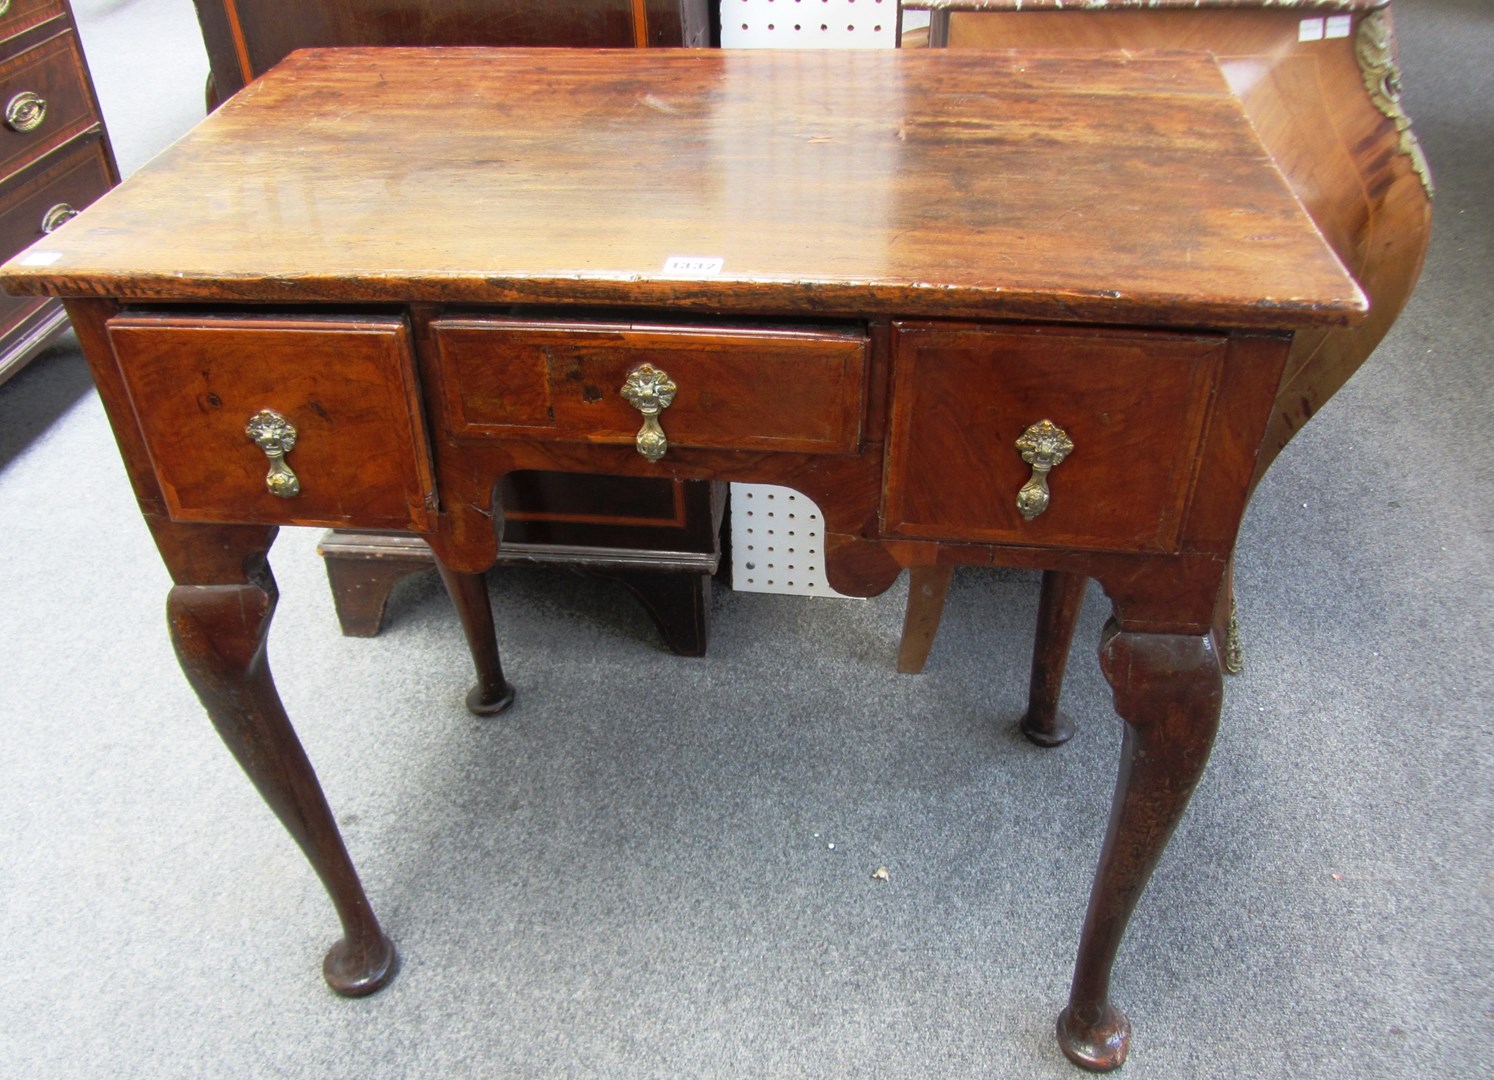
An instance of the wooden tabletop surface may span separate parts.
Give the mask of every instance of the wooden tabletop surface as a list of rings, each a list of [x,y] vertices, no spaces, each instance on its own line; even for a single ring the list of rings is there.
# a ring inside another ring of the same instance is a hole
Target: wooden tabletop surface
[[[84,214],[9,263],[0,276],[11,292],[169,300],[670,304],[740,312],[1000,316],[1153,323],[1280,327],[1354,321],[1366,303],[1262,149],[1213,62],[1197,54],[1025,55],[972,51],[446,50],[349,49],[301,51],[238,96]],[[666,269],[672,259],[704,260],[704,268]]]

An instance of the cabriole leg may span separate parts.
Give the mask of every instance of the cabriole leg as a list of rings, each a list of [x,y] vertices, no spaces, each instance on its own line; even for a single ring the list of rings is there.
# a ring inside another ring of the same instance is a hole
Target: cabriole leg
[[[1103,638],[1100,654],[1103,671],[1113,690],[1116,709],[1126,725],[1116,788],[1107,833],[1091,891],[1069,1001],[1057,1021],[1057,1038],[1064,1053],[1078,1065],[1098,1072],[1116,1068],[1125,1061],[1130,1035],[1130,1021],[1108,999],[1112,966],[1129,918],[1205,766],[1218,725],[1222,698],[1222,674],[1211,636],[1122,633],[1112,619]]]
[[[346,996],[363,996],[378,990],[392,978],[396,965],[396,950],[381,929],[346,850],[319,783],[279,699],[266,658],[266,635],[278,597],[267,566],[247,584],[176,585],[169,594],[167,608],[171,635],[182,668],[222,739],[272,810],[303,851],[331,898],[345,934],[327,953],[322,969],[331,989]]]

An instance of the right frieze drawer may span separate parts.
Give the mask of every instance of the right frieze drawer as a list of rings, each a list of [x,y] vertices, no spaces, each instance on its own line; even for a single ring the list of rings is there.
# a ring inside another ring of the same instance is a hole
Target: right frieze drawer
[[[888,535],[923,539],[1131,551],[1174,551],[1194,484],[1199,447],[1226,352],[1225,335],[1050,326],[902,323],[895,325],[893,409],[883,513]]]

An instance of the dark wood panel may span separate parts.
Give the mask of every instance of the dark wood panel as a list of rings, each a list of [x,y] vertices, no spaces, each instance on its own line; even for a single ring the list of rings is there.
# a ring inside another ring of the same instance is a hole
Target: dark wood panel
[[[539,523],[560,523],[601,518],[618,525],[654,527],[680,527],[684,522],[683,485],[678,483],[649,485],[640,491],[634,491],[629,478],[523,471],[507,475],[499,487],[499,501],[504,507],[505,534],[518,522]]]
[[[681,46],[695,48],[711,47],[720,31],[716,24],[716,4],[711,0],[643,0],[646,17],[645,35],[647,47],[662,47]],[[631,0],[636,10],[639,0]]]
[[[298,0],[293,5],[280,0],[196,0],[217,94],[225,98],[299,48],[355,46],[529,46],[607,47],[709,45],[708,0],[548,0],[543,4],[513,0]]]
[[[626,560],[636,569],[649,569],[647,552],[654,552],[657,569],[674,568],[681,553],[693,554],[692,566],[707,558],[713,571],[719,554],[719,534],[726,486],[707,482],[532,471],[510,473],[499,487],[498,499],[503,509],[502,544],[555,546],[559,548],[614,548],[630,552]]]

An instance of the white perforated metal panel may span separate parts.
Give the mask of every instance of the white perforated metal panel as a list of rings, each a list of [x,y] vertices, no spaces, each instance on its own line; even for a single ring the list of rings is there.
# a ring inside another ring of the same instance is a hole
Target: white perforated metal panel
[[[813,596],[842,596],[831,589],[825,575],[823,517],[813,500],[791,489],[769,485],[732,484],[730,510],[733,590]]]
[[[726,48],[756,47],[792,48],[894,47],[898,40],[898,0],[721,0],[722,46]]]

